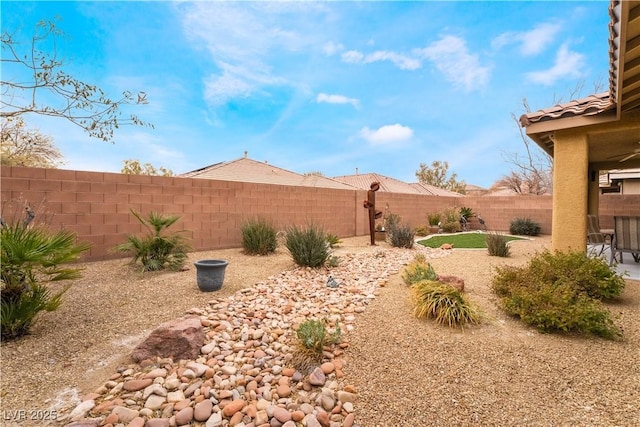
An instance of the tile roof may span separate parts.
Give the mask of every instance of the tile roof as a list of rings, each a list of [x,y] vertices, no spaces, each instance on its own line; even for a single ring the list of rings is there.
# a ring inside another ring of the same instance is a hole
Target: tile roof
[[[581,116],[596,115],[609,110],[615,109],[615,105],[611,101],[608,92],[593,95],[580,99],[574,100],[530,113],[524,114],[520,117],[520,122],[523,127],[528,126],[533,123],[568,117]]]
[[[526,127],[534,123],[574,116],[592,116],[609,111],[621,110],[626,111],[640,107],[640,1],[624,1],[624,8],[622,0],[611,0],[608,11],[611,19],[609,25],[609,88],[608,92],[592,95],[578,100],[574,100],[545,109],[525,114],[520,117],[521,126]],[[623,20],[627,25],[623,26]]]
[[[428,185],[418,184],[417,183],[411,184],[389,177],[375,173],[366,173],[362,174],[339,176],[333,177],[333,179],[364,190],[369,190],[372,182],[380,182],[380,191],[387,192],[413,194],[425,194],[445,196],[462,196],[461,194],[452,192]]]
[[[226,181],[247,182],[269,184],[297,186],[342,189],[353,190],[353,187],[333,179],[318,175],[302,175],[267,163],[250,159],[246,157],[243,157],[235,160],[213,164],[209,166],[179,175],[185,177],[209,179]]]

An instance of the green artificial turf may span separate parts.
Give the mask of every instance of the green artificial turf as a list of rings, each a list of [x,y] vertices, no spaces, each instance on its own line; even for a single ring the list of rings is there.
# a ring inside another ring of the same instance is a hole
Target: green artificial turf
[[[424,246],[434,248],[438,248],[443,244],[452,244],[454,248],[471,249],[476,248],[480,249],[487,248],[486,241],[486,233],[478,233],[473,232],[469,233],[461,233],[446,235],[435,235],[426,239],[418,241],[418,243]],[[522,238],[508,235],[504,235],[507,241],[516,240],[525,240]]]

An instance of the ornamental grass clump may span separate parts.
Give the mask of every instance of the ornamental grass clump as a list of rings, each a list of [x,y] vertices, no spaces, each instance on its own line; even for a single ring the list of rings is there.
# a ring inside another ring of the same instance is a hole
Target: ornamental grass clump
[[[486,240],[489,256],[509,257],[510,253],[509,245],[508,247],[507,242],[507,238],[503,235],[499,234],[496,232],[490,232],[486,234]]]
[[[465,299],[461,292],[456,289],[451,285],[432,280],[424,280],[414,283],[411,288],[414,305],[414,315],[418,318],[426,318],[435,320],[439,324],[463,328],[468,324],[476,324],[480,322],[480,313],[475,307]]]
[[[177,215],[166,215],[151,211],[146,219],[132,209],[131,212],[134,216],[148,231],[147,236],[139,237],[128,234],[126,242],[116,246],[114,251],[132,254],[131,265],[141,264],[143,272],[167,269],[174,271],[180,271],[184,266],[188,252],[191,248],[182,232],[167,233],[167,229],[173,225],[181,218]]]
[[[274,253],[277,247],[277,232],[273,225],[268,220],[261,218],[246,221],[241,227],[242,245],[244,252],[249,255],[268,255]]]
[[[321,227],[314,225],[310,225],[305,228],[294,226],[289,227],[286,232],[285,241],[285,246],[289,251],[295,263],[299,266],[316,268],[325,265],[330,255],[330,246],[327,241],[326,234]]]
[[[500,303],[504,311],[543,332],[564,332],[598,336],[608,339],[614,339],[621,336],[621,330],[614,324],[610,313],[601,301],[613,299],[621,294],[625,284],[623,277],[611,270],[604,260],[597,258],[590,258],[583,252],[554,252],[545,251],[532,258],[528,265],[523,267],[498,267],[492,282],[492,290],[500,299]]]

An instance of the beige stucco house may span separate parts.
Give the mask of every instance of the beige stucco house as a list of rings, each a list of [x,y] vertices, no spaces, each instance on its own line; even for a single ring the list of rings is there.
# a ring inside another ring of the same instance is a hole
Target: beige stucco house
[[[586,250],[587,214],[598,214],[599,200],[599,170],[640,168],[640,1],[628,1],[612,0],[609,7],[610,20],[609,55],[610,71],[608,92],[592,95],[585,98],[524,115],[520,119],[521,125],[526,128],[527,135],[554,158],[552,234],[552,250]]]

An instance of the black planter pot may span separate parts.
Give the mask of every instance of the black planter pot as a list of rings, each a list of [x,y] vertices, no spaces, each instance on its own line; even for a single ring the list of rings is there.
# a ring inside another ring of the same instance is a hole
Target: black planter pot
[[[196,268],[197,278],[197,284],[200,290],[205,292],[216,291],[221,289],[224,279],[225,269],[228,264],[228,260],[214,259],[198,260],[194,264]]]

